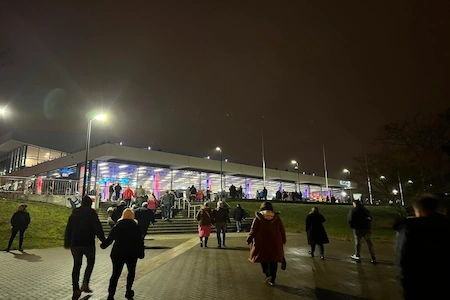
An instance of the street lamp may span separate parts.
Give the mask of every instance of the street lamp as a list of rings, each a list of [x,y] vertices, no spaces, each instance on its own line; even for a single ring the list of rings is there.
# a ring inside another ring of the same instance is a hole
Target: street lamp
[[[386,180],[386,177],[382,175],[381,177],[380,175],[380,180]]]
[[[297,178],[298,190],[301,191],[300,184],[300,177],[299,164],[296,160],[292,160],[291,163],[295,165],[295,169],[297,170]],[[296,186],[296,193],[297,191],[297,184]]]
[[[347,168],[343,169],[343,173],[346,173],[348,177],[349,185],[350,193],[350,197],[351,199],[349,200],[353,200],[353,194],[351,184],[350,176],[351,172],[347,169],[345,169]]]
[[[87,180],[88,159],[90,146],[91,135],[92,123],[93,120],[97,120],[102,121],[106,119],[106,115],[104,114],[99,114],[89,118],[88,123],[86,141],[85,161],[84,162],[84,176],[83,180],[84,180],[82,192],[82,196],[84,196],[87,194],[86,189],[87,183],[86,178]]]
[[[222,149],[220,147],[216,147],[216,151],[219,151],[220,153],[220,178],[221,176],[220,180],[221,184],[220,199],[222,199],[223,189],[223,164]]]
[[[4,115],[6,112],[6,108],[0,108],[0,115]]]
[[[408,180],[407,183],[409,184],[413,184],[413,181],[412,180]]]

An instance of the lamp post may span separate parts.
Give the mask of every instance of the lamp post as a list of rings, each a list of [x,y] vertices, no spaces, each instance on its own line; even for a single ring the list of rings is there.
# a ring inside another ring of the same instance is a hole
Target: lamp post
[[[222,201],[223,187],[223,162],[222,149],[220,147],[216,147],[216,151],[219,151],[220,153],[220,181],[221,185],[220,198]]]
[[[351,173],[348,169],[344,169],[343,172],[347,174],[349,183],[350,195],[350,196],[351,199],[349,200],[353,201],[353,194],[352,190],[350,177]]]
[[[94,118],[89,118],[87,129],[86,144],[85,158],[84,165],[84,174],[83,183],[82,196],[85,196],[87,194],[86,189],[87,184],[86,180],[87,178],[88,160],[90,145],[92,122],[94,120],[98,120],[102,121],[106,118],[106,114],[99,114],[92,117]]]
[[[296,160],[292,160],[291,163],[295,165],[295,169],[297,170],[297,180],[298,188],[299,192],[301,190],[300,185],[300,177],[299,164]],[[296,193],[297,191],[297,184],[296,186]]]

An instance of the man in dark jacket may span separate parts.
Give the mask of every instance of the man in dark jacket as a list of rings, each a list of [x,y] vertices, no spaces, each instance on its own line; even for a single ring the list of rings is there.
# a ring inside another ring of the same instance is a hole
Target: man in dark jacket
[[[23,204],[22,204],[18,206],[18,211],[14,213],[11,219],[12,230],[11,235],[6,252],[9,252],[13,241],[18,232],[19,232],[19,251],[23,251],[23,243],[24,233],[28,226],[31,220],[29,213],[26,210],[27,205]]]
[[[397,262],[401,271],[401,282],[404,293],[404,299],[408,300],[413,299],[443,299],[448,292],[448,272],[450,269],[450,258],[448,254],[450,251],[450,224],[448,219],[444,215],[437,213],[438,204],[438,200],[434,197],[430,195],[425,195],[414,202],[413,206],[416,217],[409,218],[404,221],[396,228],[398,232],[396,242],[396,248]],[[436,261],[431,259],[436,254]]]
[[[119,201],[120,197],[120,195],[122,188],[119,183],[114,187],[116,201]]]
[[[372,218],[368,209],[364,207],[360,201],[356,200],[353,203],[354,208],[349,211],[348,217],[348,221],[350,225],[354,232],[355,246],[355,254],[351,256],[355,261],[360,261],[361,240],[364,239],[368,245],[369,251],[372,257],[371,263],[376,264],[376,259],[373,244],[371,240],[371,224]]]
[[[237,206],[234,212],[233,217],[236,222],[237,231],[238,233],[241,231],[242,227],[242,220],[245,219],[245,211],[241,206],[240,204],[237,204]]]
[[[213,211],[213,218],[214,224],[216,228],[217,238],[218,244],[218,248],[226,247],[225,243],[226,235],[227,223],[230,223],[229,214],[228,209],[224,208],[224,205],[222,201],[218,201],[220,202],[217,202],[217,209]],[[222,234],[222,239],[221,236],[221,232]]]
[[[148,203],[144,202],[141,207],[138,208],[134,210],[135,219],[138,221],[138,224],[141,230],[142,238],[144,239],[147,233],[148,229],[148,228],[151,224],[155,222],[155,216],[152,210],[148,209]]]
[[[82,200],[81,207],[73,210],[66,227],[65,234],[64,246],[66,249],[70,249],[74,260],[74,264],[72,273],[73,295],[72,299],[79,299],[82,291],[88,293],[92,292],[89,288],[90,277],[92,273],[95,261],[95,238],[96,236],[103,242],[105,238],[103,230],[97,214],[91,207],[92,205],[92,199],[88,196],[84,196]],[[87,264],[81,289],[79,285],[79,278],[83,255],[85,255],[87,260]]]
[[[115,224],[121,217],[123,212],[127,207],[126,202],[123,200],[121,200],[119,204],[113,212],[112,211],[111,218],[114,223]]]

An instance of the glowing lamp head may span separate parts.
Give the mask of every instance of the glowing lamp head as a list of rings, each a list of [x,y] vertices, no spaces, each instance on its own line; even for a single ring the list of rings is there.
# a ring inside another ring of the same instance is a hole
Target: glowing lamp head
[[[221,152],[222,151],[220,147],[216,147],[216,151],[220,151]]]
[[[102,121],[106,119],[106,114],[97,114],[99,115],[95,115],[94,118],[96,120]]]
[[[295,160],[292,160],[291,163],[293,164],[297,164],[299,163]]]
[[[344,169],[343,172],[346,173],[350,174],[350,171],[348,169]]]

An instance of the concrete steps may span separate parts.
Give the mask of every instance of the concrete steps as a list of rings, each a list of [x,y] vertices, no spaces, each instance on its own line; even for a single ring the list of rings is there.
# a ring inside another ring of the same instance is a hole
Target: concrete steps
[[[157,221],[154,225],[150,225],[148,231],[148,235],[155,234],[169,234],[192,233],[198,233],[198,223],[196,219],[186,217],[186,212],[182,210],[178,210],[174,211],[174,216],[171,220],[171,222],[162,220],[160,210],[157,210],[155,216]],[[107,222],[107,214],[106,212],[107,206],[101,206],[98,211],[98,215],[103,227],[105,234],[108,235],[110,230],[110,227]],[[242,231],[249,231],[251,225],[252,219],[248,219],[242,222]],[[236,232],[236,224],[232,218],[231,223],[226,229],[231,232]],[[230,211],[230,215],[232,215],[232,211]]]

